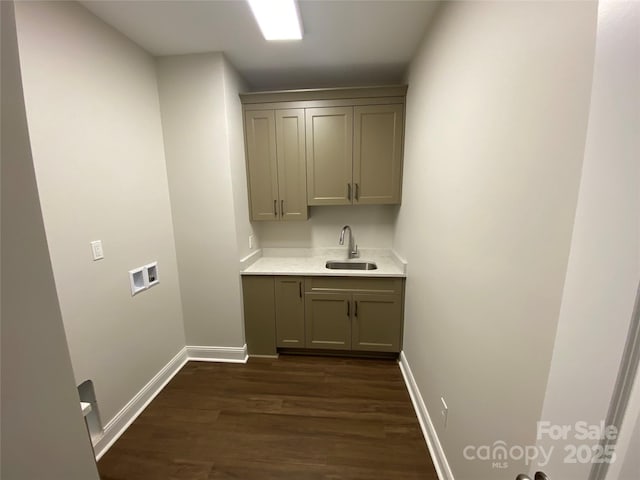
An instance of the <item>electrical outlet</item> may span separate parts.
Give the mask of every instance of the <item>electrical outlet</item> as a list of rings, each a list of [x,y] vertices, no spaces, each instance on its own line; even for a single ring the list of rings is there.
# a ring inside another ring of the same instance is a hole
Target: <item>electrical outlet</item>
[[[441,413],[441,414],[443,418],[443,426],[445,430],[447,428],[448,418],[448,407],[443,396],[440,398],[442,406]]]
[[[254,249],[255,239],[254,235],[249,235],[249,249]]]

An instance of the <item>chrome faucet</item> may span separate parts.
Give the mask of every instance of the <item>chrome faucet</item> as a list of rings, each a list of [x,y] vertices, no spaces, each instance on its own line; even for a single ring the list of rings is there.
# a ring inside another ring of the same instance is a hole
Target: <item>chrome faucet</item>
[[[357,258],[359,255],[358,248],[355,242],[353,233],[349,225],[345,225],[342,229],[339,238],[339,244],[344,246],[344,236],[347,229],[349,232],[348,255],[349,259],[353,258]]]

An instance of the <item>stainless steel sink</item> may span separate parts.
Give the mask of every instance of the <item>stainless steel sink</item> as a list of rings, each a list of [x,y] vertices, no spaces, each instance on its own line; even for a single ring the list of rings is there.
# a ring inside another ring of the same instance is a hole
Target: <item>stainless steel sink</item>
[[[377,270],[377,265],[373,262],[356,262],[334,261],[327,261],[325,265],[327,269],[354,270]]]

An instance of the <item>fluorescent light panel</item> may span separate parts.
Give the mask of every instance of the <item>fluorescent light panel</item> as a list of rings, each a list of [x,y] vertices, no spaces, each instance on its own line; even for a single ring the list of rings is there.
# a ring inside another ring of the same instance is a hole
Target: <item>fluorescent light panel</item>
[[[294,0],[247,0],[265,39],[269,41],[274,40],[298,40],[302,39],[302,31],[297,7]]]

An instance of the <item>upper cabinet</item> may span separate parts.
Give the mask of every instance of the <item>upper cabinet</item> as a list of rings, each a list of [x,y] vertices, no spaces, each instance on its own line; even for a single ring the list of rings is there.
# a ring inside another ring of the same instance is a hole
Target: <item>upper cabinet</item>
[[[245,136],[251,219],[255,221],[264,220],[306,220],[307,216],[304,125],[304,109],[288,109],[286,110],[262,110],[245,112]]]
[[[353,194],[352,175],[353,131],[353,107],[324,107],[306,109],[307,172],[308,205],[342,205],[352,203]]]
[[[305,119],[303,109],[289,109],[285,110],[276,110],[275,114],[276,124],[276,152],[278,172],[278,196],[280,203],[279,215],[281,220],[306,220],[308,216],[306,197],[305,134]]]
[[[327,107],[306,109],[307,173],[308,205],[389,204],[399,204],[401,199],[403,130],[404,104],[383,104],[348,107]]]
[[[251,216],[252,220],[273,220],[278,218],[277,204],[278,194],[275,125],[275,111],[245,112],[245,139]]]
[[[406,86],[289,91],[241,94],[245,121],[245,136],[251,220],[303,220],[307,218],[307,206],[326,205],[372,204],[399,204],[401,199],[404,121]]]
[[[401,200],[403,136],[404,126],[404,107],[401,103],[390,105],[381,105],[359,106],[354,108],[354,130],[353,175],[354,203],[361,204],[399,204]]]

